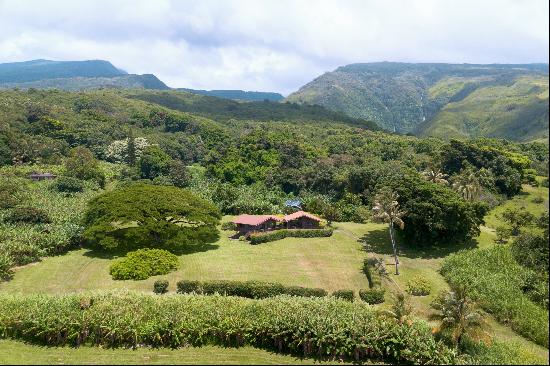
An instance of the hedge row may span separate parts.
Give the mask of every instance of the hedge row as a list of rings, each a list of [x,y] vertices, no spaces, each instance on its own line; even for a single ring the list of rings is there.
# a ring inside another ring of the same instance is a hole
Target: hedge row
[[[304,356],[352,359],[359,361],[371,359],[400,363],[425,364],[447,364],[456,362],[455,353],[433,337],[429,326],[423,321],[401,324],[392,318],[376,312],[371,306],[357,302],[353,303],[332,298],[304,298],[283,296],[259,300],[253,300],[233,297],[174,295],[156,296],[130,292],[98,293],[62,295],[0,295],[0,336],[53,345],[96,345],[104,347],[136,347],[140,346],[169,347],[216,345],[229,347],[246,345]]]
[[[373,305],[375,304],[379,304],[384,302],[384,296],[385,290],[382,288],[371,288],[373,289],[361,290],[359,292],[359,297],[364,301],[368,303]]]
[[[250,234],[249,239],[251,244],[258,244],[275,241],[289,237],[314,238],[313,237],[331,237],[334,229],[328,228],[322,229],[284,229],[276,230],[264,233]]]
[[[177,292],[181,294],[186,293],[192,293],[210,295],[218,293],[219,294],[229,296],[236,296],[255,299],[260,299],[282,295],[287,295],[305,297],[322,297],[327,296],[327,292],[323,289],[317,288],[308,288],[297,286],[285,286],[278,283],[274,283],[254,281],[208,281],[206,282],[181,280],[177,284]]]

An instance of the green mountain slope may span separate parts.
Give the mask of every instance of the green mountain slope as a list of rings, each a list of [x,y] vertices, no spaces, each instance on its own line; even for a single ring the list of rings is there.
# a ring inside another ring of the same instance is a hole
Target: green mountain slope
[[[41,89],[61,89],[71,91],[104,88],[127,88],[160,89],[170,89],[155,76],[151,74],[138,75],[134,74],[129,74],[113,66],[110,62],[101,60],[79,61],[64,61],[34,60],[32,61],[0,64],[0,89],[21,88],[26,89],[30,88]]]
[[[473,88],[463,99],[451,97],[449,101],[428,121],[417,128],[417,134],[425,136],[464,137],[501,137],[514,140],[527,141],[548,138],[549,114],[548,95],[549,97],[548,78],[533,76],[523,76],[517,78],[507,85],[488,85],[476,88],[459,78],[446,79],[433,86],[429,91],[431,99],[435,100],[442,97],[448,99],[445,95],[454,94],[449,90],[463,90],[467,88]]]
[[[6,63],[0,64],[0,83],[20,83],[36,81],[46,79],[81,77],[111,77],[125,75],[127,73],[113,66],[110,62],[101,60],[75,61],[32,60],[23,62]]]
[[[232,100],[178,91],[127,91],[126,95],[130,98],[160,105],[175,110],[199,115],[220,121],[239,120],[272,121],[301,121],[334,122],[372,130],[380,130],[374,122],[359,118],[350,117],[340,112],[333,111],[318,105],[301,105],[293,103],[281,103],[268,101],[243,103]]]
[[[281,94],[272,92],[242,91],[244,90],[200,90],[183,88],[179,88],[175,90],[182,91],[221,98],[242,101],[262,101],[266,100],[273,101],[280,101],[285,98]]]
[[[0,89],[21,88],[26,89],[30,88],[41,89],[60,89],[69,91],[73,91],[104,88],[144,89],[170,89],[166,85],[155,76],[151,74],[137,75],[129,74],[125,75],[112,77],[79,77],[65,78],[47,79],[22,83],[10,83],[0,84]]]
[[[318,104],[351,116],[372,120],[385,129],[403,133],[417,132],[422,134],[446,137],[449,129],[456,131],[453,136],[484,136],[505,137],[517,140],[544,138],[548,135],[548,64],[510,65],[432,64],[383,63],[351,64],[322,75],[289,96],[286,100],[299,103]],[[494,100],[498,107],[488,109],[487,102],[480,103],[476,97]]]

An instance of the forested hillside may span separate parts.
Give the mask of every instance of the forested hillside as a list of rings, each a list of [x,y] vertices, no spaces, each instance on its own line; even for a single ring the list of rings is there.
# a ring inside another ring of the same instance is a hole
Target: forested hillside
[[[414,64],[385,62],[347,65],[322,75],[289,96],[288,101],[321,105],[334,110],[341,111],[351,116],[364,118],[374,121],[387,130],[405,133],[409,132],[441,137],[496,137],[524,141],[548,137],[548,64],[512,65],[434,64]]]
[[[266,100],[273,101],[280,101],[285,98],[281,94],[277,93],[269,92],[247,91],[239,90],[200,90],[194,89],[178,88],[177,90],[198,94],[212,96],[220,98],[236,100],[243,101],[262,101]]]
[[[21,88],[26,89],[30,88],[45,89],[58,89],[74,91],[90,89],[109,88],[119,88],[170,89],[154,75],[150,74],[139,75],[127,73],[113,66],[110,62],[101,60],[79,61],[64,61],[34,60],[32,61],[0,64],[0,89]]]

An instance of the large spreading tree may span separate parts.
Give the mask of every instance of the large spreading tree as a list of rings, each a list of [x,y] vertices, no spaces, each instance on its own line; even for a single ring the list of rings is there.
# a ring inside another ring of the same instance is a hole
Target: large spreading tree
[[[489,208],[483,203],[464,200],[459,194],[448,187],[430,182],[415,176],[408,176],[392,184],[392,188],[398,195],[398,203],[402,210],[406,212],[402,219],[404,223],[403,229],[398,231],[407,244],[418,245],[447,245],[466,241],[478,235],[480,231],[479,227],[484,223],[484,216]]]
[[[194,195],[186,190],[169,186],[159,186],[144,184],[136,184],[99,195],[90,202],[85,217],[86,228],[83,235],[90,245],[108,250],[132,250],[140,248],[159,248],[175,251],[180,251],[194,245],[199,245],[216,241],[219,237],[218,226],[221,216],[219,210],[210,203]]]

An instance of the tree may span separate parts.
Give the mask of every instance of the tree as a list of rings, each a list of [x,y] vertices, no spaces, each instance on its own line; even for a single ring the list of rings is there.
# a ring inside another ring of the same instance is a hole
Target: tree
[[[478,341],[486,339],[489,337],[486,330],[488,326],[483,313],[478,309],[477,304],[468,297],[464,287],[458,287],[452,291],[444,292],[437,297],[432,304],[433,308],[440,312],[433,317],[440,320],[439,333],[443,336],[449,338],[453,345],[459,346],[465,335],[473,340]]]
[[[395,238],[394,225],[396,225],[403,230],[405,224],[402,218],[405,214],[405,212],[400,210],[398,199],[399,195],[398,194],[387,189],[384,189],[379,192],[376,197],[373,209],[373,217],[376,221],[390,224],[389,226],[390,237],[394,254],[396,275],[399,275],[398,267],[399,261],[398,261]]]
[[[186,190],[171,186],[156,186],[145,184],[134,184],[129,186],[111,191],[97,197],[89,202],[84,221],[86,228],[82,234],[90,245],[108,250],[130,250],[142,248],[157,248],[171,250],[182,250],[191,246],[213,242],[217,240],[219,234],[217,228],[221,215],[216,207]]]
[[[135,140],[134,138],[132,129],[130,128],[128,136],[127,151],[127,161],[128,165],[133,166],[135,165],[137,157],[136,146]]]
[[[103,188],[105,184],[105,176],[93,154],[88,148],[80,146],[71,150],[69,156],[65,162],[65,175],[67,176],[76,178],[81,180],[94,181],[98,183]]]
[[[399,204],[406,213],[402,218],[405,224],[404,229],[396,231],[408,245],[428,246],[433,245],[446,245],[464,242],[479,234],[479,228],[483,223],[488,207],[485,203],[476,201],[472,202],[463,199],[449,187],[425,181],[416,176],[412,175],[391,183],[390,187],[399,195],[398,200]]]
[[[402,325],[410,315],[413,309],[410,300],[409,296],[402,292],[398,292],[394,297],[394,301],[388,313],[390,315],[394,318]]]
[[[472,169],[462,170],[459,175],[455,176],[452,186],[464,199],[469,201],[473,201],[477,199],[481,191],[481,186],[476,174],[476,172]]]
[[[511,227],[511,235],[516,236],[520,234],[522,227],[528,226],[532,224],[535,218],[535,216],[529,212],[524,208],[517,209],[513,208],[507,208],[501,215],[502,219],[508,223]]]
[[[548,274],[549,268],[549,220],[547,211],[536,220],[537,227],[543,231],[541,232],[529,232],[520,234],[512,244],[511,249],[513,255],[517,262],[526,267],[542,273]]]
[[[439,170],[428,170],[421,173],[424,178],[424,179],[433,183],[444,184],[442,185],[447,185],[448,183],[447,179],[448,175],[443,173]]]
[[[188,186],[191,178],[186,166],[181,160],[175,160],[171,162],[168,175],[172,183],[177,187],[183,188]]]
[[[328,225],[331,226],[333,221],[339,221],[341,218],[340,212],[338,210],[333,204],[327,203],[329,204],[325,204],[325,206],[322,211],[323,218],[324,217],[327,221]]]
[[[157,146],[153,145],[148,147],[143,151],[142,155],[139,160],[139,167],[140,173],[142,178],[147,179],[153,179],[161,175],[166,175],[169,171],[170,165],[172,161],[171,157],[168,155],[161,149]]]

